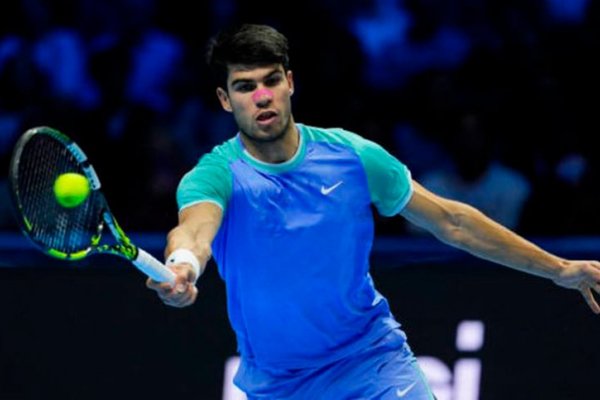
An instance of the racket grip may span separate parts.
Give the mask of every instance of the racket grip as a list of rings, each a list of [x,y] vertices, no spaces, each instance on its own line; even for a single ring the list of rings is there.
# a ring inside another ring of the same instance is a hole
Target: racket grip
[[[135,266],[153,280],[160,282],[165,282],[174,283],[176,274],[171,269],[167,267],[150,254],[142,249],[138,249],[138,254],[135,260],[132,261]]]

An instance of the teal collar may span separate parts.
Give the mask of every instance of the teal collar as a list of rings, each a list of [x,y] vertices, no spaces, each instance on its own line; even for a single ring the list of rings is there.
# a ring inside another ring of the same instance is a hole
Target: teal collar
[[[240,137],[241,133],[238,133],[237,138],[238,147],[242,158],[248,163],[259,170],[270,173],[281,173],[289,171],[295,168],[304,158],[306,151],[306,142],[302,124],[295,124],[299,134],[299,144],[295,154],[287,161],[280,163],[269,163],[260,160],[251,155],[245,147]]]

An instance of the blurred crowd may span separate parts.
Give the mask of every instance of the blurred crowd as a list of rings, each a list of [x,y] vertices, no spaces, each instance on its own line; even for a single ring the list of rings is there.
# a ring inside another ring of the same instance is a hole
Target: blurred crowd
[[[408,165],[414,177],[431,190],[469,203],[506,225],[528,235],[594,235],[600,219],[595,210],[600,194],[595,183],[599,169],[592,142],[599,127],[594,104],[600,83],[596,53],[600,45],[599,3],[588,0],[459,0],[451,2],[440,0],[307,0],[300,2],[217,0],[206,2],[177,2],[162,0],[27,0],[3,3],[0,18],[0,167],[7,171],[12,148],[19,135],[30,126],[50,125],[73,137],[87,153],[98,172],[113,211],[127,230],[167,230],[176,222],[175,189],[180,178],[209,148],[235,134],[236,128],[230,115],[220,109],[203,59],[207,39],[220,28],[235,22],[269,23],[290,38],[292,69],[295,75],[294,113],[297,121],[312,125],[344,127],[378,142]],[[6,174],[0,174],[0,229],[16,228],[8,202]],[[377,219],[379,234],[420,234],[400,219]]]

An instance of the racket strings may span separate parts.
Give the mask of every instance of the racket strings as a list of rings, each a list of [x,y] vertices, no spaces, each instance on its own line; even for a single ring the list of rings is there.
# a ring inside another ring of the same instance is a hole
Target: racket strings
[[[98,229],[100,209],[96,191],[92,191],[89,197],[80,206],[72,208],[64,208],[55,199],[53,188],[54,182],[59,175],[68,172],[84,173],[80,164],[65,144],[48,135],[34,135],[24,147],[20,159],[18,171],[17,188],[18,198],[32,238],[47,248],[58,250],[65,253],[73,253],[88,248]]]

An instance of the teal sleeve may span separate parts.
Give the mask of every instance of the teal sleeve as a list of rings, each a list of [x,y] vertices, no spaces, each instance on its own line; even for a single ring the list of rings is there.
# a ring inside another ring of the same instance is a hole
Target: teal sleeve
[[[185,208],[201,202],[211,202],[216,204],[225,211],[232,191],[232,175],[226,158],[214,153],[208,153],[201,158],[197,165],[184,176],[179,183],[176,196],[178,207],[180,211]]]
[[[409,169],[401,162],[387,151],[380,145],[361,137],[362,140],[355,140],[355,150],[357,151],[366,172],[371,199],[379,213],[383,216],[392,216],[398,214],[409,201],[412,194],[412,181]]]

